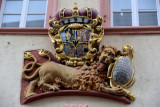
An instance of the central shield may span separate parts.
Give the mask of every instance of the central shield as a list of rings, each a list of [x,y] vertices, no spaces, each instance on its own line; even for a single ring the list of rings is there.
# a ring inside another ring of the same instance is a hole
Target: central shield
[[[87,29],[83,28],[79,29],[71,29],[69,28],[65,30],[60,33],[61,37],[63,41],[64,49],[64,53],[65,51],[66,56],[71,57],[75,57],[80,58],[86,55],[88,51],[88,42],[90,37],[91,31]]]
[[[96,9],[91,8],[87,8],[77,9],[79,8],[75,5],[73,9],[74,10],[66,9],[62,9],[56,13],[54,21],[52,19],[50,22],[49,35],[51,40],[55,47],[56,51],[56,57],[60,63],[67,64],[65,65],[72,66],[81,66],[86,63],[92,63],[95,58],[96,57],[99,45],[104,34],[104,30],[101,24],[103,20],[102,17],[98,16],[98,13]]]

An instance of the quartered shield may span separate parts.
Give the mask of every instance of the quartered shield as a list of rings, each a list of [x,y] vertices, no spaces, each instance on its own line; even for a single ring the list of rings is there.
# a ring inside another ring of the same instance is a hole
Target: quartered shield
[[[90,37],[91,31],[92,30],[88,30],[84,28],[78,29],[71,29],[69,28],[65,30],[60,33],[61,37],[63,41],[64,49],[64,53],[65,51],[66,56],[71,57],[75,57],[79,58],[85,56],[88,51],[88,42]]]
[[[98,11],[97,13],[96,9],[91,8],[87,8],[77,9],[79,8],[75,5],[73,9],[74,10],[66,9],[62,9],[56,13],[54,22],[51,19],[50,24],[49,35],[51,40],[55,47],[56,51],[56,58],[57,58],[59,62],[63,63],[69,66],[81,66],[86,63],[92,63],[97,53],[99,45],[104,34],[104,30],[101,24],[103,20],[102,18],[98,16]]]

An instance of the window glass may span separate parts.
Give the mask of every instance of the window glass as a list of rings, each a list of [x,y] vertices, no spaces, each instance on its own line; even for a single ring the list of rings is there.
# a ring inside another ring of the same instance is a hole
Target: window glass
[[[156,0],[138,0],[138,9],[141,10],[156,10]]]
[[[149,26],[158,25],[157,16],[156,4],[156,0],[138,0],[138,4],[139,14],[139,26]]]
[[[46,14],[47,0],[4,0],[5,5],[1,7],[4,7],[2,15],[3,15],[1,21],[0,20],[1,27],[44,27],[45,17]],[[27,10],[22,12],[22,9],[27,9]],[[26,3],[24,6],[23,3]],[[26,19],[27,20],[22,20],[22,19]],[[24,21],[26,22],[21,22]],[[22,6],[23,4],[23,8]]]
[[[45,15],[28,15],[27,18],[26,27],[44,27],[44,21]]]
[[[20,15],[5,15],[3,16],[2,27],[19,27],[20,17]]]
[[[6,0],[5,8],[4,13],[21,13],[22,7],[22,2],[24,1],[20,0]]]
[[[142,26],[147,26],[158,25],[157,16],[157,12],[139,12],[139,25]]]
[[[132,22],[131,7],[131,0],[113,0],[112,4],[113,3],[112,7],[113,5],[113,26],[132,26]]]
[[[113,11],[130,11],[131,9],[131,0],[113,0]]]
[[[45,13],[46,11],[46,0],[30,0],[29,3],[28,13]]]
[[[132,26],[132,20],[131,13],[129,12],[114,12],[113,15],[113,26]]]

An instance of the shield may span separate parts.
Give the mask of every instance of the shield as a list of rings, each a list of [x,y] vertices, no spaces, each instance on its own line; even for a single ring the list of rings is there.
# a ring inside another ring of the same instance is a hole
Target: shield
[[[91,31],[83,28],[79,29],[71,29],[69,28],[65,30],[60,33],[61,37],[63,41],[64,49],[64,53],[65,51],[66,56],[71,57],[75,57],[80,58],[84,56],[85,56],[88,51],[88,42],[90,37]]]
[[[101,24],[103,21],[102,17],[98,16],[98,12],[95,9],[91,8],[84,8],[79,10],[77,6],[76,6],[72,9],[74,10],[66,9],[62,9],[56,13],[55,17],[55,21],[51,20],[50,23],[49,35],[51,40],[55,47],[56,51],[56,57],[60,63],[67,64],[65,65],[72,66],[81,66],[86,63],[90,63],[93,62],[94,59],[97,54],[98,48],[104,34],[104,30]]]
[[[65,64],[69,66],[81,66],[86,63],[90,63],[93,62],[95,56],[96,56],[98,48],[99,45],[104,33],[103,27],[95,25],[95,23],[89,24],[73,23],[66,25],[57,25],[55,24],[60,22],[56,22],[52,24],[54,24],[59,28],[55,28],[55,31],[53,28],[49,29],[49,34],[50,38],[56,49],[56,57],[60,62]],[[98,20],[96,20],[95,21],[98,25]],[[94,27],[96,28],[93,28]]]
[[[117,59],[113,67],[111,75],[112,75],[110,83],[111,83],[111,86],[117,86],[119,85],[124,88],[129,88],[134,83],[134,79],[133,74],[134,76],[134,70],[133,65],[130,59],[128,58],[130,57],[121,57]]]

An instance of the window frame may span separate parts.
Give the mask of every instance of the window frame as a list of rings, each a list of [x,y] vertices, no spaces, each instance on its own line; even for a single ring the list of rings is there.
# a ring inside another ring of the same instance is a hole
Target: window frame
[[[49,28],[49,20],[51,20],[56,12],[58,8],[58,0],[47,0],[45,13],[44,26],[43,28]],[[29,0],[23,0],[21,14],[19,27],[12,27],[16,29],[19,28],[27,28],[25,29],[30,28],[34,28],[32,29],[36,28],[36,29],[41,27],[26,27],[27,15],[28,15],[27,11],[28,13]],[[3,17],[4,10],[5,6],[6,0],[0,0],[1,5],[0,18],[0,28],[2,28],[1,25],[2,25]],[[8,28],[10,27],[3,27],[7,29]]]
[[[141,10],[139,11],[138,8],[138,0],[131,0],[131,8],[132,22],[132,26],[139,26],[139,12],[150,12],[149,11],[153,12],[157,12],[157,21],[158,21],[157,25],[152,25],[155,26],[160,26],[160,19],[159,12],[160,14],[159,10],[160,12],[159,8],[160,6],[157,4],[159,4],[159,0],[156,0],[156,10]],[[126,27],[124,26],[113,26],[113,14],[114,12],[112,6],[113,8],[113,0],[111,0],[110,4],[111,6],[111,26],[114,27]],[[125,11],[123,12],[128,12],[126,11]],[[129,25],[128,27],[130,27]]]
[[[127,35],[133,36],[136,35],[147,35],[160,34],[160,26],[139,26],[117,27],[112,27],[111,24],[110,16],[111,18],[110,4],[110,0],[98,0],[99,10],[99,15],[103,18],[103,22],[102,25],[104,28],[104,36],[107,35],[122,35],[120,36]],[[15,35],[13,34],[20,35],[24,35],[22,34],[29,35],[42,35],[46,36],[48,35],[49,21],[49,20],[53,19],[53,17],[55,14],[58,8],[58,0],[48,0],[47,12],[46,19],[46,23],[45,28],[0,28],[0,36],[3,35],[8,34]],[[159,0],[157,4],[160,11],[160,7],[159,8],[160,3]],[[2,0],[0,0],[0,7],[2,3]],[[160,16],[160,12],[159,10],[158,13],[159,18]],[[160,23],[159,21],[158,23]]]
[[[0,0],[0,11],[1,9],[2,0]]]
[[[19,13],[20,16],[19,27],[15,27],[18,28],[27,28],[26,25],[27,18],[28,12],[29,0],[23,0],[22,3],[22,9],[20,15]],[[1,16],[0,21],[0,26],[2,29],[2,24],[4,13],[5,6],[6,2],[6,0],[3,0],[2,3],[2,9],[0,13],[0,18]],[[45,22],[46,18],[47,10],[48,0],[46,0],[46,9],[44,14],[42,15],[45,15],[44,22],[44,24],[43,29],[45,27],[46,21]],[[12,15],[14,15],[13,13]],[[37,15],[39,15],[38,13]],[[39,28],[38,26],[37,28]]]
[[[121,13],[122,12],[122,13],[131,13],[131,16],[132,16],[132,5],[131,5],[131,10],[130,11],[113,11],[113,8],[112,8],[113,7],[113,0],[110,0],[110,4],[111,6],[110,6],[110,11],[112,12],[110,14],[111,14],[111,19],[110,20],[111,20],[111,25],[112,27],[121,27],[121,26],[113,26],[113,13]],[[129,27],[128,25],[127,27]],[[125,26],[122,26],[125,27]],[[132,1],[132,0],[131,1]],[[132,4],[132,3],[131,3]],[[132,18],[132,17],[131,18]]]
[[[104,28],[104,35],[132,35],[130,36],[139,35],[147,35],[156,34],[160,34],[160,19],[158,22],[158,26],[136,26],[137,24],[135,23],[139,23],[139,19],[137,20],[131,20],[134,21],[135,25],[133,26],[126,26],[128,27],[122,26],[111,26],[111,7],[110,9],[111,5],[110,6],[111,2],[110,0],[98,0],[99,8],[99,14],[103,19],[103,21],[102,25]],[[158,10],[157,15],[158,13],[158,17],[160,17],[160,0],[156,1],[158,2],[157,4]],[[136,10],[134,13],[131,14],[137,14],[133,16],[137,18],[139,18],[135,16],[139,14],[137,13],[139,12],[135,12],[139,10]],[[133,4],[135,4],[137,0],[133,2],[135,3]],[[136,8],[138,9],[138,7]]]
[[[4,1],[1,0],[1,2],[0,6],[1,5],[0,18],[0,28],[1,28],[3,16],[5,4],[6,2],[6,0],[2,0]]]

